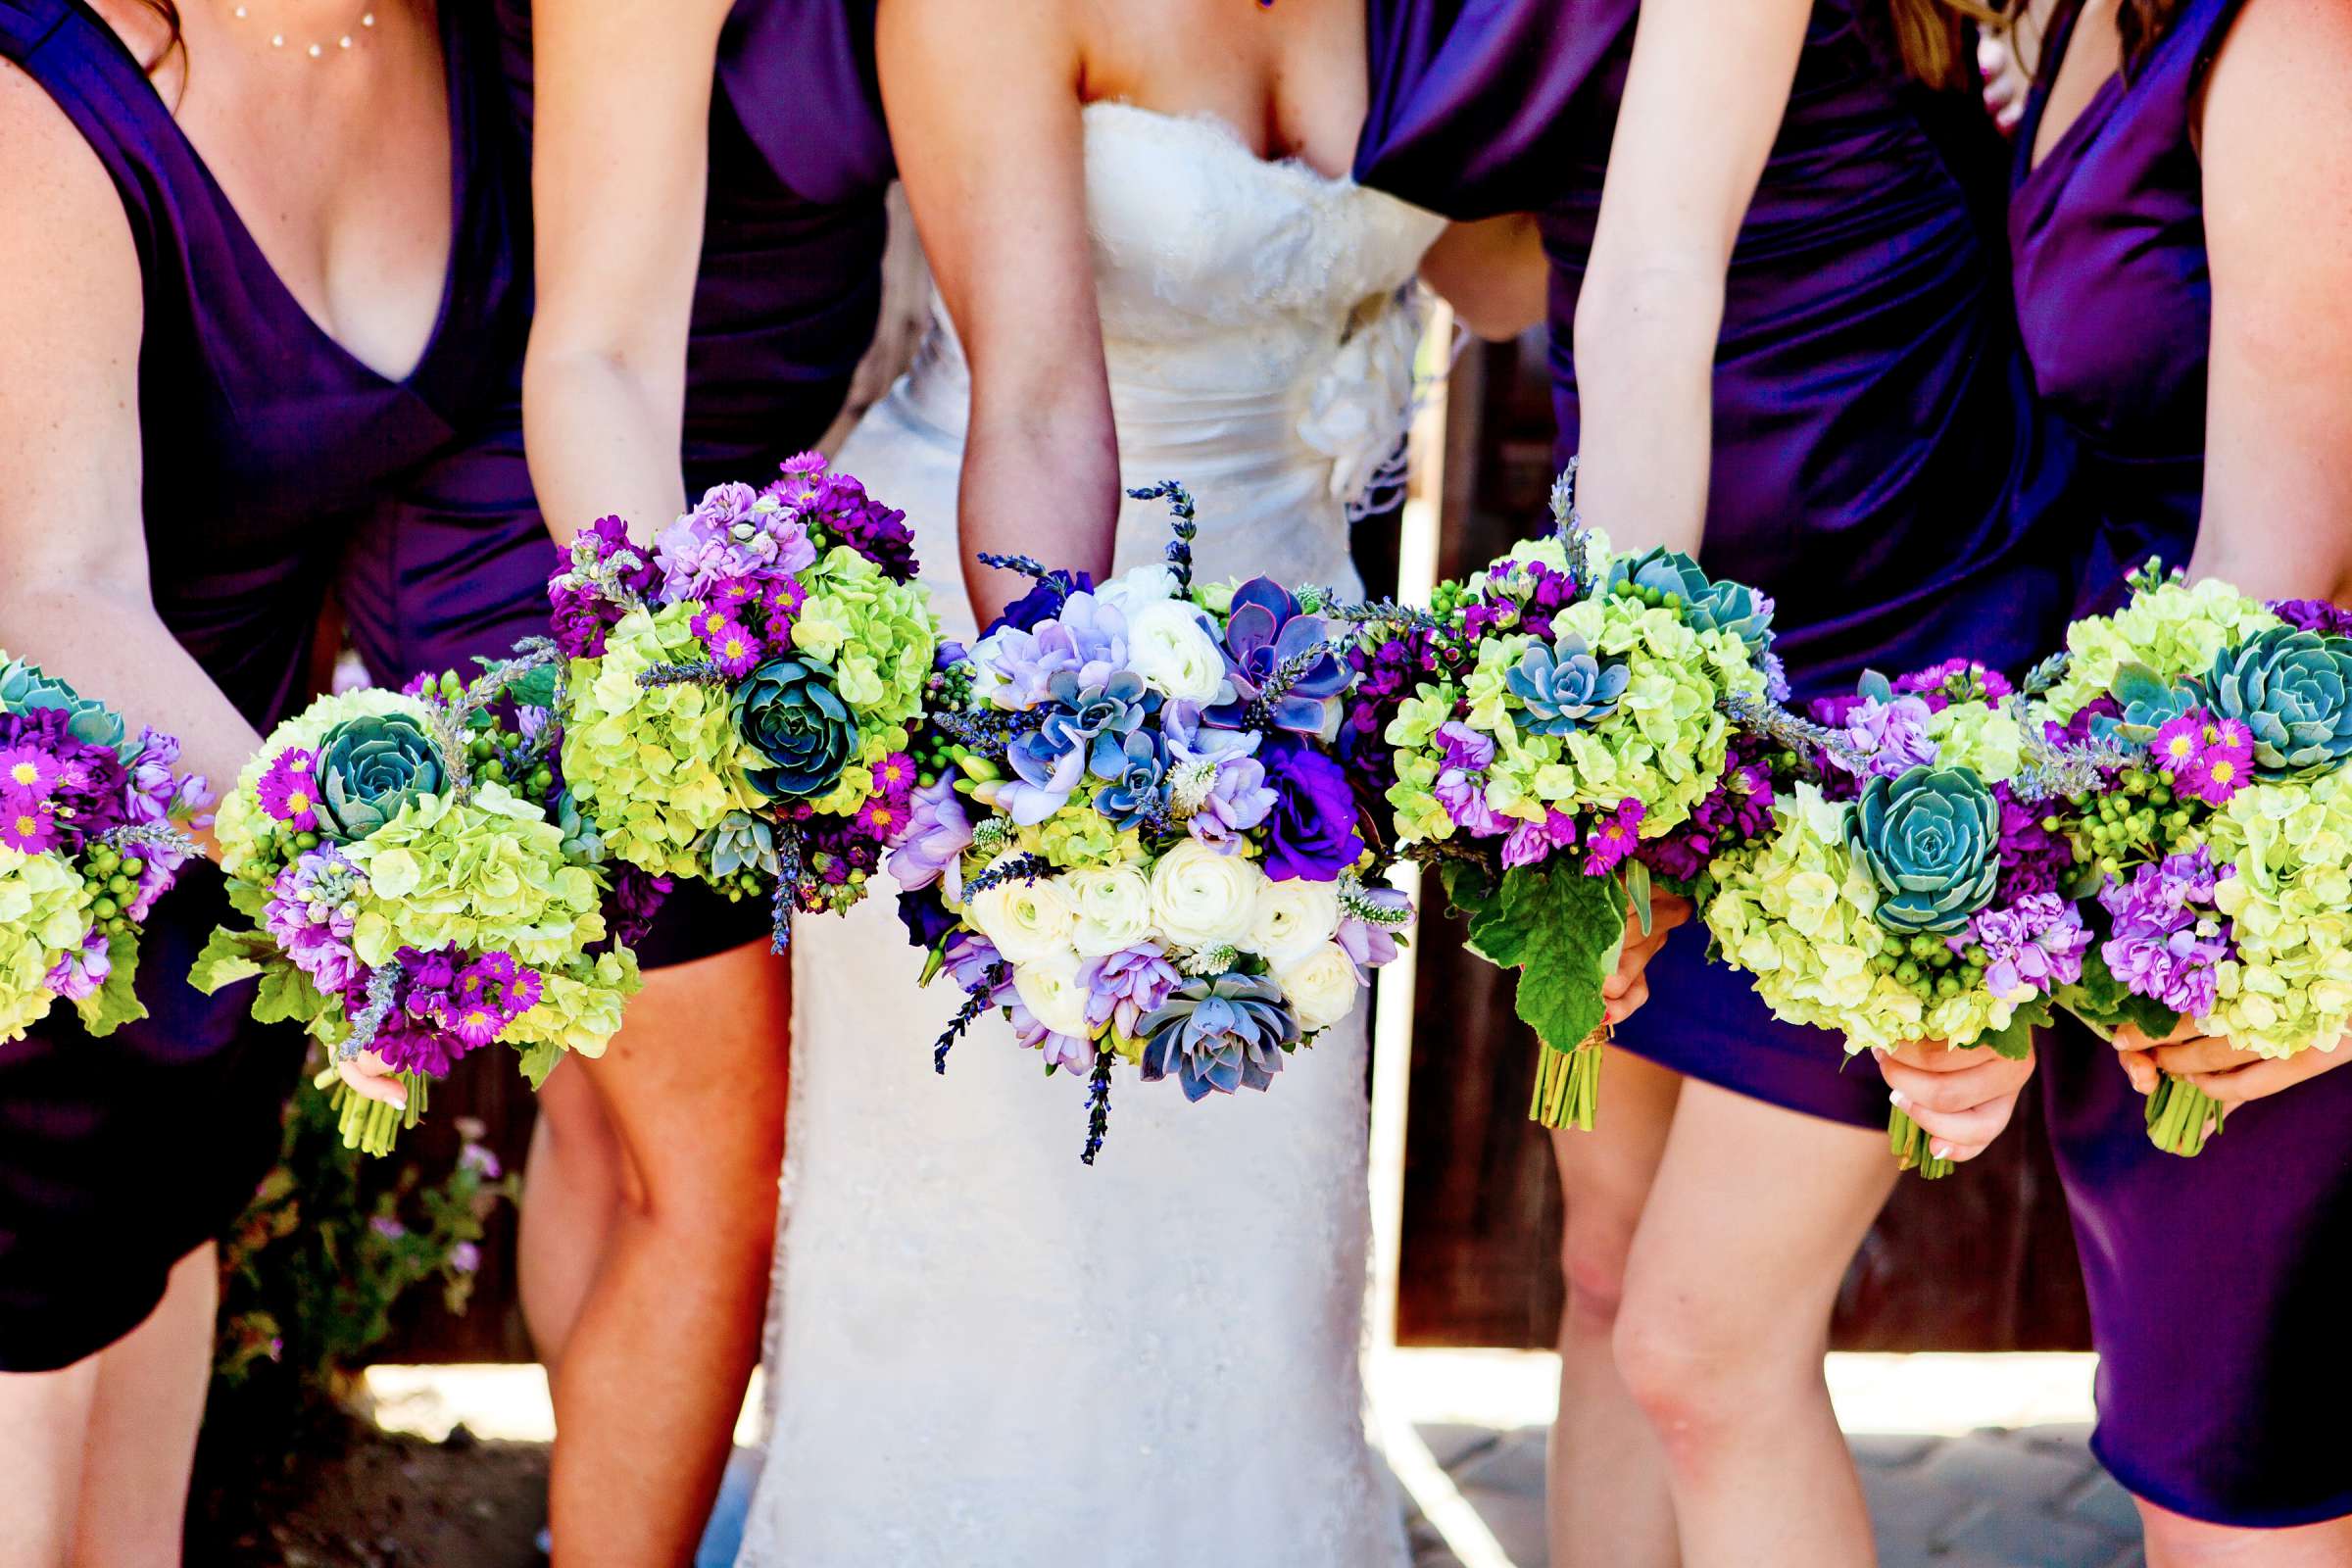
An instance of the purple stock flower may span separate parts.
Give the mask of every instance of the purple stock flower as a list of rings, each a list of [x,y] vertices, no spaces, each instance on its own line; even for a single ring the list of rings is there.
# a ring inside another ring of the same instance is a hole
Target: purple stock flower
[[[1768,830],[1773,822],[1772,784],[1769,768],[1760,754],[1761,744],[1736,733],[1728,743],[1725,766],[1711,792],[1676,829],[1658,839],[1643,841],[1636,854],[1652,869],[1672,882],[1694,882],[1716,856]]]
[[[2352,637],[2352,612],[2326,600],[2272,601],[2268,608],[2289,625],[2302,630]]]
[[[264,913],[264,927],[282,951],[327,996],[365,988],[368,971],[350,945],[357,915],[357,901],[366,881],[339,850],[329,847],[302,854],[273,880]]]
[[[609,562],[625,551],[633,551],[624,521],[615,515],[598,518],[574,537],[572,552],[549,578],[553,637],[567,658],[600,657],[605,651],[607,635],[624,613],[623,606],[574,578],[573,561],[579,551],[590,551],[599,562]],[[636,566],[616,572],[622,584],[643,597],[651,596],[660,571],[638,551]]]
[[[2219,990],[2217,964],[2230,955],[2231,944],[2212,902],[2219,881],[2230,873],[2213,865],[2207,848],[2200,847],[2134,869],[2129,882],[2109,881],[2097,894],[2111,920],[2111,934],[2100,951],[2112,973],[2135,994],[2152,999],[2169,1009],[2192,1017],[2211,1012]]]
[[[1585,873],[1596,876],[1611,873],[1639,846],[1639,826],[1645,814],[1645,805],[1635,797],[1621,801],[1615,810],[1595,822],[1587,834]]]
[[[2021,1001],[2034,994],[2046,994],[2081,979],[2082,955],[2091,938],[2075,905],[2054,892],[2027,895],[2011,906],[1984,909],[1974,917],[1966,934],[1946,939],[1953,951],[1962,952],[1972,942],[1986,950],[1985,983],[1994,995],[2008,1001]]]
[[[1439,727],[1437,737],[1442,746],[1442,767],[1480,773],[1492,765],[1496,749],[1492,738],[1457,720],[1450,720]]]
[[[666,604],[705,599],[725,579],[797,573],[815,564],[816,552],[806,525],[774,501],[767,502],[748,485],[735,483],[713,486],[694,508],[659,535],[654,556],[662,573],[660,596]]]
[[[1486,800],[1483,776],[1457,768],[1447,768],[1441,771],[1432,788],[1433,795],[1454,822],[1475,836],[1490,837],[1507,833],[1513,821],[1494,812]]]
[[[1544,821],[1514,820],[1500,852],[1501,864],[1506,868],[1538,863],[1557,851],[1573,848],[1577,840],[1577,827],[1573,815],[1549,808]]]
[[[1310,744],[1279,732],[1268,739],[1261,753],[1268,760],[1278,802],[1265,821],[1267,829],[1265,870],[1271,880],[1332,881],[1360,858],[1366,848],[1356,828],[1358,814],[1353,789],[1347,771],[1335,760]]]
[[[1953,701],[1984,701],[1998,704],[2014,693],[2013,685],[1999,671],[1965,658],[1953,658],[1915,672],[1900,676],[1890,683],[1894,694],[1919,694],[1927,699],[1932,709],[1939,710]]]
[[[650,931],[657,914],[675,885],[671,877],[654,875],[622,860],[614,866],[609,911],[610,941],[622,946],[637,947]]]
[[[874,502],[857,477],[831,471],[823,455],[807,451],[782,463],[778,479],[770,482],[762,494],[781,503],[785,511],[831,544],[845,545],[868,559],[896,582],[912,582],[919,572],[911,533],[905,522],[905,514]]]
[[[78,1002],[98,993],[113,971],[108,937],[102,932],[93,930],[86,934],[80,950],[65,953],[44,976],[44,985],[52,993],[68,1001]]]
[[[1842,722],[1848,742],[1862,755],[1865,774],[1896,778],[1916,766],[1931,766],[1937,760],[1938,749],[1926,730],[1933,713],[1926,700],[1918,696],[1901,696],[1888,701],[1867,696],[1847,710]],[[1837,752],[1828,759],[1839,766],[1845,765]]]
[[[2001,867],[1995,902],[2009,905],[2028,895],[2055,893],[2064,885],[2073,866],[2073,852],[2068,838],[2043,828],[2043,812],[2018,801],[2006,783],[1991,786],[2000,811],[1998,857]]]
[[[1135,1038],[1141,1019],[1158,1008],[1183,978],[1156,944],[1149,943],[1084,962],[1079,976],[1088,993],[1087,1019],[1094,1028],[1113,1025],[1120,1036]]]

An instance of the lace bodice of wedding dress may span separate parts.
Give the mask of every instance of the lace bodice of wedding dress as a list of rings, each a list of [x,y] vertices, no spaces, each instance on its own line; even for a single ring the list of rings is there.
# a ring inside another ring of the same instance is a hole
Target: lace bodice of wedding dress
[[[770,1354],[772,1435],[741,1562],[748,1568],[1396,1568],[1406,1556],[1395,1502],[1364,1434],[1359,1348],[1367,1250],[1365,1032],[1360,1014],[1293,1058],[1270,1090],[1188,1104],[1172,1083],[1118,1082],[1108,1144],[1095,1168],[1082,1167],[1084,1080],[1045,1072],[993,1017],[956,1047],[944,1078],[933,1073],[931,1044],[960,1000],[945,982],[925,991],[885,889],[844,919],[803,921],[796,936],[793,1091]],[[1100,104],[1086,111],[1089,212],[1123,477],[1184,480],[1200,503],[1199,571],[1356,588],[1348,551],[1348,506],[1391,456],[1410,402],[1415,315],[1399,301],[1441,220],[1352,183],[1256,158],[1221,123]],[[954,334],[941,319],[902,383],[858,425],[839,464],[907,514],[951,635],[971,636],[954,535],[968,381]],[[1168,537],[1164,508],[1130,502],[1120,521],[1119,565],[1157,560]]]

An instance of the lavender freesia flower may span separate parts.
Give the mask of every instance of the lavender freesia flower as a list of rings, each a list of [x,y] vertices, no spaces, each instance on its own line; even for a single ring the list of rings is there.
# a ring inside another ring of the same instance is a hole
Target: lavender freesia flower
[[[961,900],[960,857],[973,841],[973,827],[951,778],[943,777],[934,783],[917,787],[910,796],[911,815],[906,832],[888,858],[888,869],[904,889],[916,890],[940,883],[948,900]]]
[[[975,662],[994,682],[986,691],[991,702],[1000,709],[1020,711],[1051,702],[1054,676],[1068,673],[1078,690],[1100,690],[1127,667],[1127,626],[1122,612],[1086,592],[1068,596],[1055,618],[1039,623],[1033,630],[1008,625],[984,638],[972,651]]]

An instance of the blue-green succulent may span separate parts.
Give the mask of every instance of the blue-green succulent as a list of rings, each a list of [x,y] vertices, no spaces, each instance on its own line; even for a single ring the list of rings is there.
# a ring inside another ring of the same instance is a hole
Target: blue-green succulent
[[[1992,794],[1972,769],[1920,766],[1891,779],[1881,775],[1868,779],[1847,812],[1846,833],[1849,848],[1869,872],[1882,894],[1875,917],[1886,929],[1903,935],[1954,933],[1991,901],[1998,876],[1999,808]]]
[[[354,716],[332,729],[321,739],[316,770],[320,798],[316,808],[321,836],[348,842],[366,839],[393,819],[411,800],[442,792],[449,783],[440,751],[421,723],[405,712]]]
[[[0,665],[0,709],[25,714],[37,710],[59,710],[70,713],[69,730],[79,742],[113,749],[125,763],[136,760],[142,747],[138,737],[127,733],[123,718],[101,703],[82,697],[72,685],[43,671],[40,666],[24,660],[10,660]]]
[[[1234,1093],[1243,1088],[1265,1090],[1282,1067],[1285,1051],[1298,1043],[1301,1030],[1277,982],[1268,976],[1231,972],[1215,977],[1196,977],[1185,982],[1138,1025],[1144,1045],[1140,1075],[1152,1082],[1175,1073],[1188,1100],[1197,1102],[1212,1092]]]
[[[1612,562],[1605,590],[1613,594],[1629,588],[1648,603],[1679,609],[1689,624],[1699,630],[1721,630],[1739,637],[1753,655],[1761,655],[1769,645],[1774,606],[1770,599],[1742,582],[1713,580],[1689,555],[1660,548],[1633,557],[1623,557]]]
[[[777,658],[759,664],[736,691],[732,711],[739,733],[765,761],[746,770],[751,785],[770,801],[823,797],[838,785],[858,742],[856,720],[824,668],[797,658]]]
[[[1550,647],[1536,642],[1505,674],[1505,686],[1522,707],[1516,722],[1534,733],[1552,735],[1566,734],[1613,711],[1630,679],[1630,668],[1622,662],[1601,663],[1582,637],[1568,631]]]
[[[2202,704],[2200,694],[2188,684],[2170,682],[2145,665],[2131,663],[2122,666],[2111,684],[2109,693],[2123,710],[2120,716],[2093,718],[2091,731],[2094,738],[2105,739],[2110,737],[2140,746],[2151,742],[2160,727]]]
[[[2274,779],[2331,768],[2352,755],[2352,638],[2280,626],[2261,631],[2218,655],[2205,680],[2214,712],[2245,723],[2254,736],[2256,776]]]

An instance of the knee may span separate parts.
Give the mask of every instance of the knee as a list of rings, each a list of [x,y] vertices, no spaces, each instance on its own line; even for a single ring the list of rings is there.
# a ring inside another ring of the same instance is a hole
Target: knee
[[[1561,1262],[1566,1285],[1565,1319],[1570,1333],[1609,1336],[1618,1323],[1634,1228],[1631,1221],[1612,1218],[1586,1218],[1573,1215],[1564,1230]]]
[[[1786,1393],[1820,1375],[1818,1347],[1808,1354],[1762,1332],[1754,1316],[1734,1300],[1694,1295],[1690,1278],[1669,1291],[1632,1289],[1613,1330],[1612,1348],[1615,1365],[1627,1390],[1678,1461],[1698,1460],[1755,1423],[1776,1421],[1788,1403]]]

